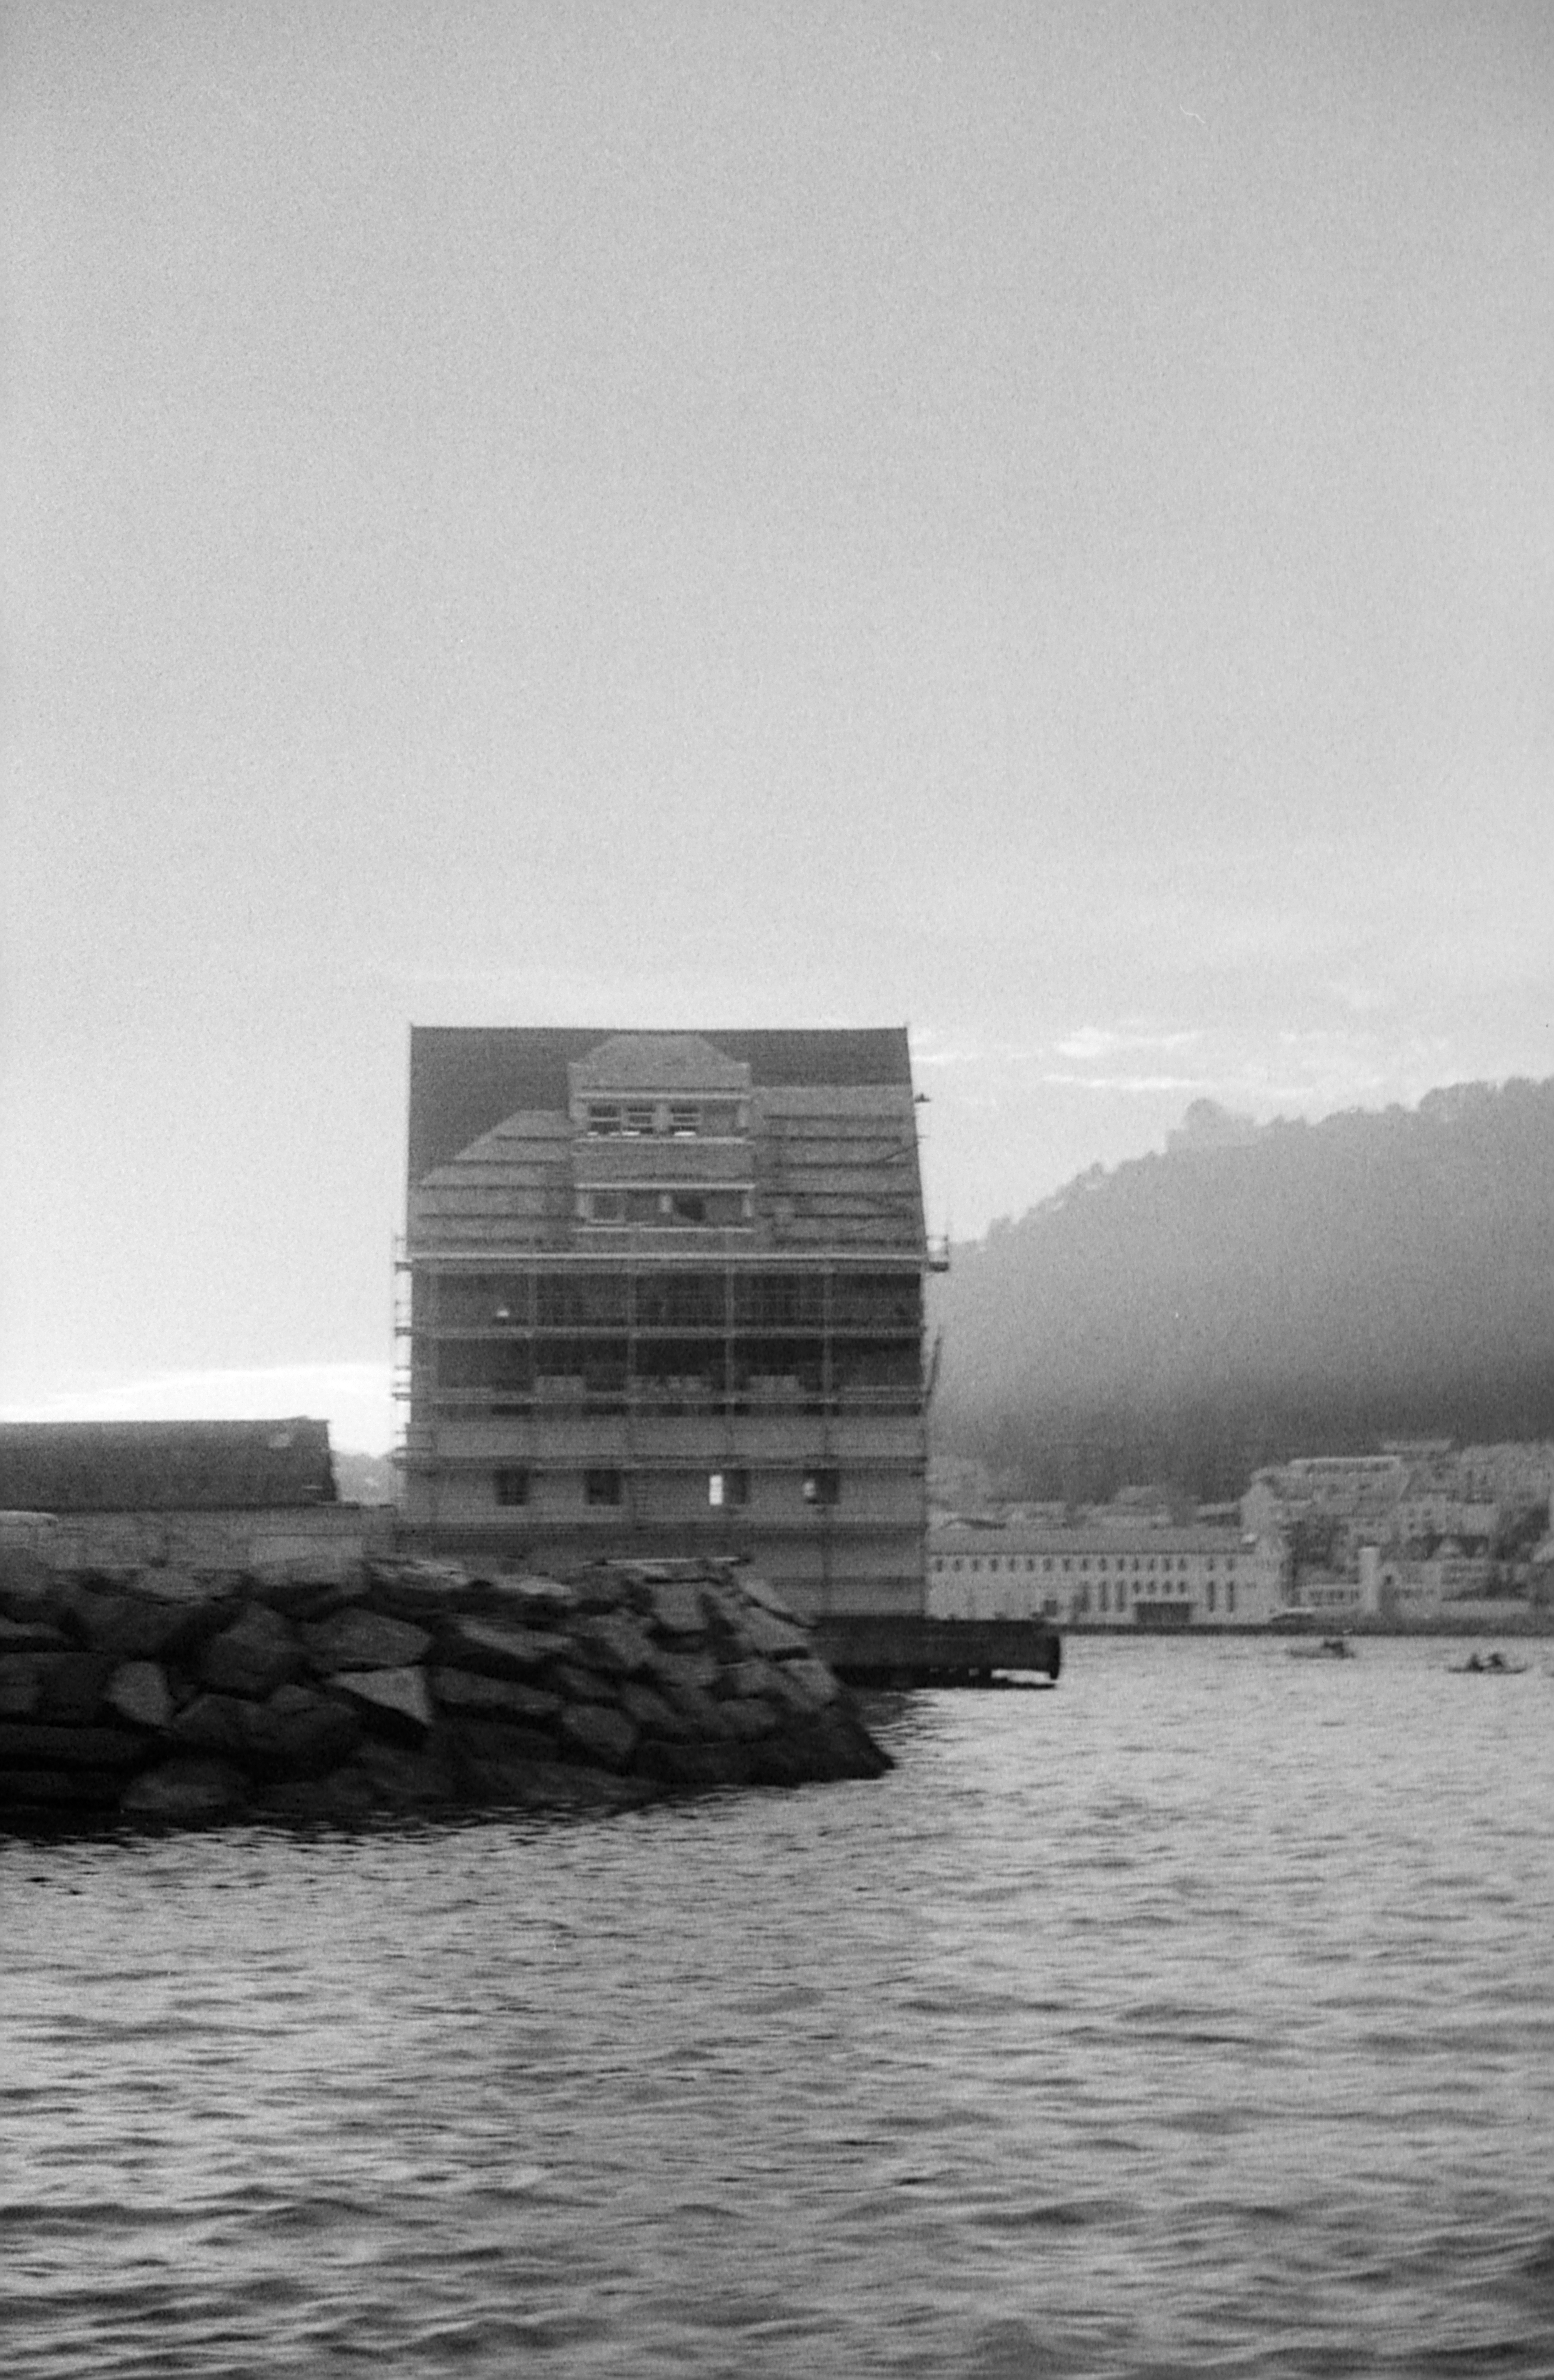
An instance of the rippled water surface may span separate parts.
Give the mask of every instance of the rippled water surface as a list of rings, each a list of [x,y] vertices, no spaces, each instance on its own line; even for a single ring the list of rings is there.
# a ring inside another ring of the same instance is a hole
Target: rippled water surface
[[[874,1707],[901,1766],[881,1783],[715,1800],[608,1820],[309,1840],[260,1830],[149,1841],[0,1845],[0,2368],[8,2375],[450,2374],[965,2375],[1554,2374],[1554,1649],[1517,1678],[1457,1678],[1443,1645],[1374,1644],[1349,1665],[1293,1661],[1279,1644],[1075,1642],[1057,1692],[918,1695]]]

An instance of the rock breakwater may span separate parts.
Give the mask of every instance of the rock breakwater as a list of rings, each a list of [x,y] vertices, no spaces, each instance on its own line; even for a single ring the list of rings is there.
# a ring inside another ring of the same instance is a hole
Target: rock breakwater
[[[249,1817],[342,1822],[480,1809],[627,1806],[679,1791],[874,1777],[889,1767],[801,1624],[761,1581],[728,1563],[604,1563],[565,1577],[477,1576],[449,1564],[406,1559],[338,1563],[324,1556],[250,1572],[201,1576],[161,1567],[124,1575],[53,1573],[35,1564],[0,1578],[0,1828],[70,1819],[186,1824]]]

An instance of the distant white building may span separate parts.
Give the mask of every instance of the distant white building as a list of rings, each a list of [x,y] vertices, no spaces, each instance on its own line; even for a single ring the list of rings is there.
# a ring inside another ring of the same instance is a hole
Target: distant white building
[[[1118,1628],[1254,1627],[1266,1625],[1281,1601],[1281,1549],[1276,1543],[1257,1546],[1234,1529],[1197,1526],[1141,1528],[1115,1521],[1061,1526],[947,1524],[929,1530],[926,1609],[929,1618],[969,1619],[1047,1617],[1059,1622]]]

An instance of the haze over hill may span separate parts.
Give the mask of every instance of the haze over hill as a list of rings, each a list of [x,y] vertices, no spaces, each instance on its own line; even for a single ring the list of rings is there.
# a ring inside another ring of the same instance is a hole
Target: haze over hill
[[[941,1450],[977,1455],[1030,1495],[1102,1497],[1128,1479],[1162,1479],[1206,1497],[1236,1493],[1255,1465],[1298,1452],[1360,1451],[1391,1436],[1450,1435],[1466,1441],[1554,1435],[1554,1081],[1463,1084],[1430,1093],[1418,1107],[1260,1125],[1201,1100],[1162,1154],[1082,1175],[1015,1222],[995,1224],[985,1242],[955,1248],[950,1274],[935,1283],[929,1311],[944,1336],[933,1416]]]

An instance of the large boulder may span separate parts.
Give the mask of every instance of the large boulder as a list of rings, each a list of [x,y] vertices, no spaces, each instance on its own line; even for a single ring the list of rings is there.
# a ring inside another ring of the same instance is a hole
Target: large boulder
[[[368,1727],[398,1742],[419,1742],[432,1728],[435,1717],[426,1673],[417,1666],[334,1673],[330,1683],[353,1705]]]
[[[558,1731],[564,1746],[592,1765],[621,1772],[628,1767],[638,1739],[637,1726],[625,1712],[601,1704],[578,1703],[562,1711]]]
[[[165,1673],[159,1664],[151,1660],[133,1660],[122,1664],[110,1677],[103,1700],[113,1712],[131,1724],[152,1730],[166,1730],[174,1717],[174,1702]]]
[[[361,1726],[356,1710],[329,1696],[296,1684],[284,1685],[264,1703],[245,1705],[239,1758],[246,1770],[264,1779],[310,1780],[323,1777],[351,1757],[360,1742]]]
[[[263,1604],[250,1602],[232,1626],[212,1639],[204,1647],[198,1665],[201,1682],[211,1689],[262,1701],[283,1683],[299,1677],[306,1662],[303,1645],[285,1619]]]
[[[245,1779],[236,1767],[216,1758],[176,1757],[135,1778],[123,1791],[118,1807],[127,1816],[183,1826],[216,1822],[239,1815],[246,1807],[249,1794]]]
[[[444,1710],[453,1713],[504,1714],[532,1724],[543,1724],[557,1718],[563,1706],[561,1695],[516,1678],[504,1678],[441,1666],[431,1672],[431,1684],[434,1698]]]
[[[140,1591],[79,1593],[72,1600],[71,1614],[77,1627],[91,1648],[122,1660],[159,1660],[185,1650],[209,1631],[208,1608],[181,1597],[164,1597]]]
[[[428,1631],[411,1622],[366,1609],[353,1608],[302,1631],[310,1663],[319,1674],[395,1669],[421,1662],[432,1642]]]
[[[439,1633],[439,1653],[443,1663],[473,1672],[513,1677],[531,1677],[548,1663],[565,1658],[572,1649],[572,1637],[551,1629],[516,1624],[505,1619],[488,1619],[455,1613],[450,1615]]]
[[[707,1622],[698,1585],[693,1581],[667,1578],[653,1578],[647,1583],[647,1611],[656,1633],[662,1636],[700,1636],[705,1633]]]
[[[591,1666],[611,1674],[627,1678],[650,1667],[655,1648],[647,1631],[626,1615],[617,1611],[583,1614],[572,1630],[573,1640]]]
[[[220,1755],[236,1761],[248,1742],[249,1698],[200,1692],[176,1711],[168,1730],[175,1742],[192,1751]]]

